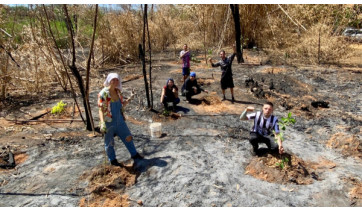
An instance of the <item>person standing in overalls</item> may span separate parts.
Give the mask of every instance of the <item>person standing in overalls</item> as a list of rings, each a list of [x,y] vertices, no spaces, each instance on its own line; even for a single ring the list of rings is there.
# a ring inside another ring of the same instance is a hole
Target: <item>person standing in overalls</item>
[[[117,166],[121,166],[121,164],[117,161],[114,148],[114,136],[117,135],[122,141],[128,150],[133,160],[143,158],[137,151],[134,145],[133,141],[133,137],[128,127],[125,122],[122,111],[124,106],[126,106],[131,98],[123,102],[121,79],[117,73],[109,73],[104,83],[104,87],[98,95],[99,116],[100,120],[100,128],[101,132],[105,133],[104,140],[106,153],[111,164]]]

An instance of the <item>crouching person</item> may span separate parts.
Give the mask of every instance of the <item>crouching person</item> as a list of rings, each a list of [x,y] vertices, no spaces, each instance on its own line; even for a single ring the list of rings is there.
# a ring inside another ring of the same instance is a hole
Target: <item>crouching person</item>
[[[203,89],[198,85],[196,77],[196,73],[195,72],[191,72],[189,77],[184,84],[182,88],[182,92],[185,93],[186,99],[186,100],[190,102],[191,101],[191,97],[200,93],[203,91],[207,93],[208,91]]]
[[[262,110],[255,113],[251,113],[247,115],[247,112],[253,111],[253,107],[249,107],[243,111],[240,117],[240,120],[249,120],[254,119],[254,124],[252,129],[250,133],[250,142],[253,148],[253,155],[259,154],[258,147],[259,149],[259,143],[265,143],[270,151],[275,152],[279,151],[279,154],[283,154],[284,150],[280,137],[278,136],[280,132],[279,130],[278,119],[276,116],[272,115],[273,111],[273,104],[270,102],[266,102],[263,106]],[[273,130],[277,139],[277,144],[274,140],[274,137]]]
[[[131,155],[132,159],[141,159],[142,157],[136,150],[133,141],[133,137],[128,127],[125,122],[122,111],[123,107],[126,106],[131,98],[126,101],[123,101],[123,97],[121,91],[121,81],[119,75],[116,73],[109,73],[104,83],[104,87],[98,95],[98,101],[100,122],[100,126],[101,132],[105,133],[104,140],[106,153],[111,164],[117,166],[121,166],[121,164],[117,161],[114,148],[114,136],[117,135],[122,141]]]
[[[180,100],[178,96],[178,87],[174,84],[174,80],[171,78],[167,80],[166,86],[163,87],[160,102],[165,106],[163,107],[167,110],[175,110],[176,106],[180,101]]]

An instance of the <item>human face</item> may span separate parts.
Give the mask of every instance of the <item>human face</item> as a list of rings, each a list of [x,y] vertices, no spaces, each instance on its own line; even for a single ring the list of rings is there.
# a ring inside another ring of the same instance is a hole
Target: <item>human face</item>
[[[193,81],[195,80],[195,77],[194,76],[190,76],[190,80]]]
[[[118,87],[119,83],[119,82],[118,78],[113,78],[110,82],[110,86],[111,88],[115,88]]]
[[[169,89],[170,88],[174,85],[174,82],[171,80],[169,80],[167,86],[168,84]]]
[[[189,46],[185,45],[183,47],[184,51],[187,51],[188,47]]]
[[[266,103],[263,107],[263,113],[266,118],[267,118],[271,115],[273,111],[273,107],[267,104]]]
[[[225,53],[226,52],[222,51],[220,53],[220,57],[223,61],[225,58]]]

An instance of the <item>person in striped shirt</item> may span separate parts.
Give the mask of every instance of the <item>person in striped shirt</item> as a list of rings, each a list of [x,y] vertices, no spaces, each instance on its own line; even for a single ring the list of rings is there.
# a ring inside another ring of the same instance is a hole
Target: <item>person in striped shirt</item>
[[[263,106],[262,111],[255,112],[253,113],[247,114],[247,112],[252,112],[255,108],[248,107],[243,111],[240,117],[240,120],[249,120],[254,119],[254,124],[250,133],[250,142],[253,148],[253,155],[258,154],[259,143],[265,143],[270,151],[279,151],[279,154],[283,154],[284,150],[281,139],[278,135],[280,132],[278,123],[278,119],[276,116],[272,115],[273,111],[273,104],[270,102],[266,102]],[[274,135],[277,139],[277,144],[272,137]]]

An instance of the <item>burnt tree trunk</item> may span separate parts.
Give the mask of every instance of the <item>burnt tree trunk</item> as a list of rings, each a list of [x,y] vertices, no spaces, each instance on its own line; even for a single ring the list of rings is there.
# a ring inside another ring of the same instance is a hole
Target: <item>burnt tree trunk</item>
[[[144,24],[143,31],[143,45],[141,44],[139,44],[139,57],[141,60],[143,68],[143,72],[145,87],[147,101],[147,105],[149,109],[150,107],[150,102],[149,91],[147,79],[146,67],[145,60],[145,39],[146,27],[147,9],[147,4],[145,4],[144,12],[143,17]]]
[[[89,106],[89,103],[84,86],[83,80],[75,64],[76,60],[76,54],[74,38],[74,32],[71,20],[68,13],[67,6],[63,4],[63,8],[66,16],[66,24],[69,31],[69,34],[72,47],[72,63],[69,67],[77,81],[80,92],[82,96],[84,108],[85,108],[86,118],[86,126],[87,130],[92,131],[90,130],[94,131],[93,119],[92,118],[91,110]]]
[[[149,53],[149,72],[150,88],[150,101],[151,103],[150,108],[153,109],[153,98],[152,81],[152,63],[151,46],[150,35],[148,21],[148,16],[146,11],[145,17],[147,28],[148,47]],[[153,5],[152,6],[153,8]]]
[[[230,4],[230,9],[231,9],[234,21],[235,31],[236,49],[237,52],[236,53],[238,63],[242,63],[244,62],[242,53],[241,42],[241,32],[240,21],[239,8],[237,4],[233,5],[234,4]]]

